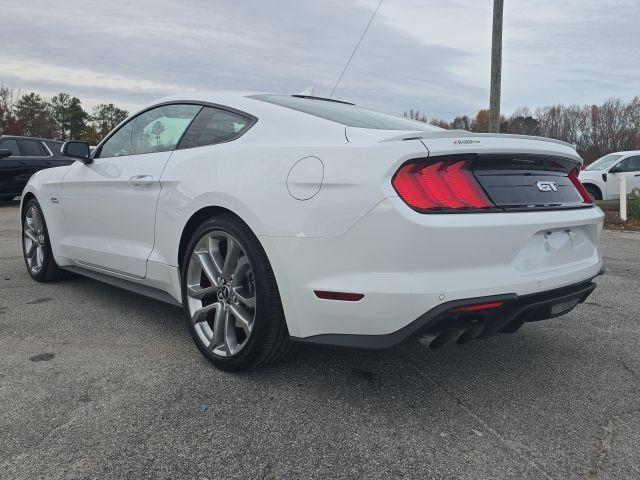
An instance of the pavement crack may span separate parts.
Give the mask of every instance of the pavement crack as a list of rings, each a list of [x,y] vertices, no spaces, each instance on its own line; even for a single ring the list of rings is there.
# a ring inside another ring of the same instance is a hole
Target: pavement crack
[[[595,302],[585,302],[585,305],[588,305],[597,307],[605,309],[608,309],[621,311],[622,309],[618,307],[606,305],[603,305],[599,303]]]
[[[616,359],[620,366],[632,375],[636,381],[640,382],[640,374],[627,365],[624,361],[619,358]]]
[[[551,480],[554,479],[524,451],[493,428],[459,398],[442,385],[436,381],[428,374],[419,368],[409,359],[405,357],[409,364],[416,372],[427,380],[431,384],[440,390],[449,398],[457,404],[468,415],[481,425],[506,448],[526,462],[544,478]]]
[[[600,472],[611,450],[614,436],[624,424],[623,417],[640,413],[640,409],[635,411],[622,413],[611,418],[607,424],[608,425],[602,427],[602,433],[600,436],[599,447],[588,467],[586,471],[585,478],[588,480],[594,480],[599,478]]]

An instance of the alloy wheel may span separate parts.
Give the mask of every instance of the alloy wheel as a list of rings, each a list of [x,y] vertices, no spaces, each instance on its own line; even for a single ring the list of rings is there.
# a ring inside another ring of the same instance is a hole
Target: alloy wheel
[[[32,205],[26,211],[23,229],[23,235],[24,253],[27,264],[32,274],[37,274],[41,272],[44,266],[46,238],[42,216],[38,208]]]
[[[254,328],[256,309],[256,284],[251,264],[244,249],[236,238],[227,232],[214,231],[206,234],[197,242],[188,264],[186,279],[186,298],[190,319],[201,342],[210,352],[219,357],[228,357],[238,354],[246,345]]]

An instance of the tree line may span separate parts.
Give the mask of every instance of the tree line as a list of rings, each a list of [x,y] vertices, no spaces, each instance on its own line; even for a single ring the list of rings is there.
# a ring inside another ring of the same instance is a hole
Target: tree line
[[[80,99],[65,92],[59,93],[50,98],[45,98],[34,92],[22,94],[10,86],[0,85],[0,135],[16,135],[47,138],[61,140],[80,139],[95,145],[115,127],[128,116],[127,110],[119,108],[112,103],[95,105],[90,114],[83,109]]]
[[[557,105],[539,108],[533,112],[527,107],[518,108],[509,118],[501,117],[500,133],[518,134],[539,136],[561,140],[574,145],[581,156],[589,163],[607,154],[618,151],[640,150],[640,96],[627,103],[619,99],[610,99],[600,105]],[[480,110],[475,117],[457,116],[451,123],[441,119],[428,119],[426,115],[418,110],[409,110],[404,113],[405,117],[432,124],[445,129],[460,129],[474,132],[485,133],[489,131],[489,110]]]
[[[587,163],[611,152],[629,150],[640,150],[640,96],[627,103],[619,99],[610,99],[600,105],[557,105],[539,108],[533,111],[526,107],[519,108],[509,117],[501,117],[501,133],[532,135],[562,140],[574,145]],[[128,116],[128,112],[111,103],[95,105],[89,114],[82,106],[80,99],[65,92],[46,98],[34,92],[22,94],[10,86],[0,85],[0,135],[22,135],[62,140],[83,139],[95,145],[117,125]],[[480,110],[473,118],[466,115],[455,117],[451,122],[435,118],[429,119],[422,111],[410,109],[403,116],[448,129],[458,129],[476,132],[489,132],[489,110]]]

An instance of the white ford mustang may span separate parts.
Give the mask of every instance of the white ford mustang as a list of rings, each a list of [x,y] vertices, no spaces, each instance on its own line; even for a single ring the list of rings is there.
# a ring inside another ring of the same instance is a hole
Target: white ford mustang
[[[285,358],[297,341],[365,348],[387,348],[414,337],[432,348],[518,330],[524,323],[554,317],[570,311],[590,294],[603,263],[596,247],[604,218],[576,177],[581,160],[569,144],[540,138],[451,131],[362,109],[349,103],[313,97],[264,94],[211,93],[175,96],[149,106],[123,122],[91,152],[84,142],[67,142],[64,153],[78,160],[71,165],[37,172],[25,188],[21,207],[24,257],[30,276],[45,283],[75,272],[183,307],[193,339],[203,355],[221,369],[238,370],[258,367]]]

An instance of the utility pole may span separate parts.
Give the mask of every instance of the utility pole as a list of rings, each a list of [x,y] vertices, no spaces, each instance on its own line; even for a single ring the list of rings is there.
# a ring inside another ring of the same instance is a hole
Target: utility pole
[[[493,19],[492,49],[491,70],[490,110],[489,127],[489,133],[500,133],[500,115],[501,93],[502,50],[503,16],[504,4],[504,0],[494,0]]]

